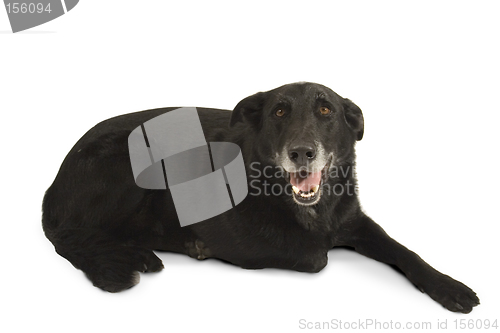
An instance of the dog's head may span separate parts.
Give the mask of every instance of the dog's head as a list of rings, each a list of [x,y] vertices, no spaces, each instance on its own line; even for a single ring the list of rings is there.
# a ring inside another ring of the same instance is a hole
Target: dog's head
[[[237,128],[243,124],[248,140],[252,140],[253,158],[266,165],[284,169],[284,181],[293,190],[289,193],[293,198],[295,203],[302,206],[311,206],[320,202],[324,185],[330,182],[330,172],[335,168],[354,164],[354,142],[362,139],[364,127],[363,116],[360,108],[349,100],[341,97],[330,89],[322,85],[312,83],[302,82],[282,86],[267,92],[260,92],[244,99],[234,108],[229,126]]]

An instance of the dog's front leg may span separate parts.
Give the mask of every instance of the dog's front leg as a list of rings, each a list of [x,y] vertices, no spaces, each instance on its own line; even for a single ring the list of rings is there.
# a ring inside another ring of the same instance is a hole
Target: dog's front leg
[[[353,247],[359,253],[379,261],[398,267],[407,277],[410,281],[418,287],[421,291],[426,293],[433,299],[451,311],[458,312],[469,313],[473,307],[479,304],[479,300],[474,291],[473,291],[465,285],[437,271],[424,261],[416,254],[397,242],[386,234],[382,228],[368,217],[365,214],[347,224],[343,232],[339,235],[341,240],[342,245]]]

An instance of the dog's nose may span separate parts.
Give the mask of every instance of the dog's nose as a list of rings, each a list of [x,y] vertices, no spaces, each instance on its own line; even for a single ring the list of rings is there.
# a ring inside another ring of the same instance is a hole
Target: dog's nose
[[[292,161],[298,165],[303,166],[305,166],[308,162],[312,162],[314,159],[316,155],[316,151],[313,145],[293,145],[289,150],[289,156]]]

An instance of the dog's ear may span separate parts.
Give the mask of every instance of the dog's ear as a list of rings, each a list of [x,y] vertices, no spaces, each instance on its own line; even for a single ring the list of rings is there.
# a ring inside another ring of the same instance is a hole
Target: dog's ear
[[[362,112],[360,108],[348,99],[343,99],[342,104],[344,110],[344,114],[345,120],[348,125],[355,133],[358,141],[362,139],[364,132],[364,120]]]
[[[238,103],[232,112],[230,122],[230,126],[234,126],[237,122],[247,122],[253,125],[253,126],[257,126],[260,122],[262,115],[263,108],[265,101],[266,94],[263,92],[259,92],[244,99]]]

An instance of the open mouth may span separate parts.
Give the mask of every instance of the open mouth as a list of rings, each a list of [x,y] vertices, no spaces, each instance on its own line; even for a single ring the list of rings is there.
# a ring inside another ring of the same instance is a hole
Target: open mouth
[[[316,204],[319,200],[321,196],[321,187],[325,178],[325,174],[331,161],[328,162],[322,170],[314,172],[309,172],[305,170],[300,171],[296,172],[290,172],[290,177],[289,181],[292,186],[293,193],[292,194],[294,201],[298,204],[307,206]]]

